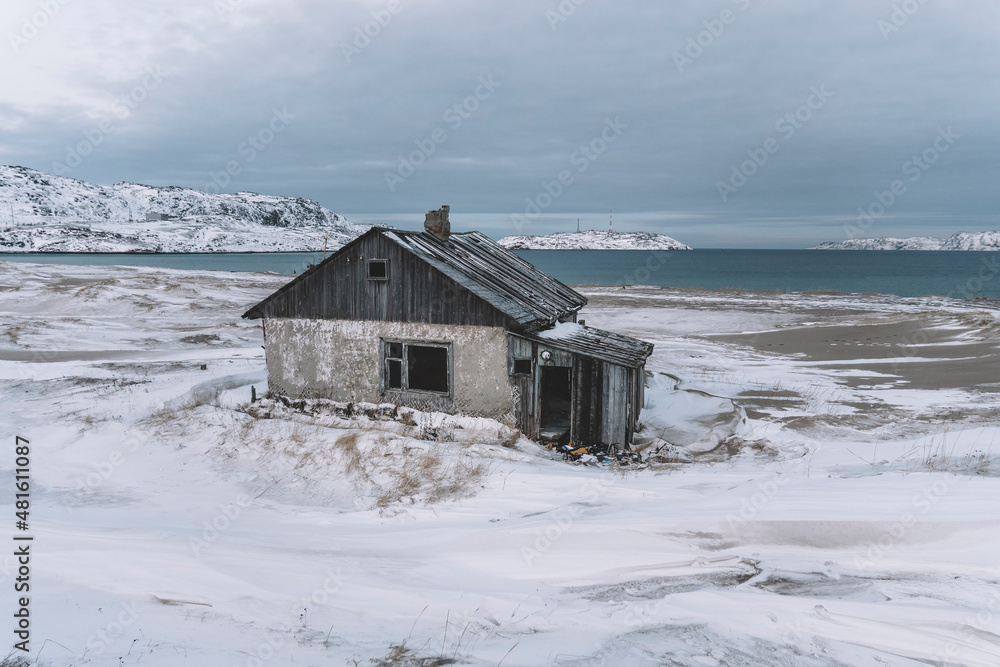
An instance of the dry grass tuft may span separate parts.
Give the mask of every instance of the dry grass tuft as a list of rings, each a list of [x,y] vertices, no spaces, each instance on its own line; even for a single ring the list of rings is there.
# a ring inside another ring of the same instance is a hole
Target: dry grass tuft
[[[335,446],[344,458],[345,471],[349,473],[354,473],[362,470],[362,455],[358,445],[358,439],[360,434],[356,432],[351,432],[341,436],[335,441]]]
[[[220,392],[204,392],[192,395],[183,400],[166,404],[139,422],[158,428],[163,428],[176,425],[189,413],[203,406],[213,406],[218,408],[222,407],[220,400]]]
[[[422,451],[415,447],[401,454],[393,452],[388,442],[380,438],[375,452],[383,452],[369,459],[373,464],[372,477],[378,476],[382,481],[378,485],[376,507],[385,509],[397,504],[414,503],[420,498],[425,505],[451,498],[468,497],[488,471],[488,466],[482,461],[474,459],[464,452],[445,451],[437,444]]]
[[[0,667],[31,667],[31,661],[27,658],[23,656],[14,656],[9,654],[0,661]]]
[[[522,435],[521,431],[516,429],[511,429],[505,438],[502,433],[498,433],[498,438],[496,444],[502,447],[510,449],[515,449],[517,443],[520,439]]]
[[[460,429],[446,422],[433,428],[431,416],[386,405],[325,404],[314,400],[289,400],[287,406],[281,401],[264,399],[254,404],[242,406],[235,411],[246,415],[223,436],[219,451],[222,458],[249,461],[267,486],[261,494],[280,484],[284,489],[346,499],[353,492],[355,504],[392,513],[413,505],[426,505],[470,496],[480,488],[497,453],[495,446],[514,447],[521,434],[505,427],[488,432]]]
[[[399,644],[391,646],[387,655],[380,660],[371,660],[378,667],[438,667],[456,664],[457,661],[453,658],[441,657],[418,657],[412,649],[406,648],[405,641]]]

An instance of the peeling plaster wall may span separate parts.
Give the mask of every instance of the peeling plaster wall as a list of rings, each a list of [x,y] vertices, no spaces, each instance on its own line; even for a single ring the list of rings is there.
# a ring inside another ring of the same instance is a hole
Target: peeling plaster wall
[[[507,334],[505,328],[422,324],[374,321],[284,319],[266,319],[266,359],[270,391],[291,397],[326,398],[339,401],[362,402],[398,402],[409,407],[447,411],[503,419],[513,414],[513,391],[508,374]],[[398,399],[395,394],[380,394],[382,338],[452,343],[453,398],[406,394]]]

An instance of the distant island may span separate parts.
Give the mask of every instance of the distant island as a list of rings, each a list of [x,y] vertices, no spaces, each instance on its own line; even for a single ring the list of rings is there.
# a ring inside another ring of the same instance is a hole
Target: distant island
[[[563,232],[540,236],[508,236],[497,241],[500,245],[513,250],[537,250],[544,249],[589,250],[593,249],[608,250],[691,250],[691,247],[665,235],[643,232],[579,231],[581,232]]]
[[[973,233],[958,233],[946,239],[926,237],[852,239],[841,242],[825,242],[811,248],[821,250],[943,250],[966,251],[1000,251],[1000,231],[989,231]]]
[[[0,252],[212,253],[217,252],[269,252],[304,251],[335,250],[368,229],[351,223],[344,217],[311,200],[241,192],[234,194],[214,194],[181,187],[154,187],[131,183],[117,183],[108,187],[15,166],[0,166]]]

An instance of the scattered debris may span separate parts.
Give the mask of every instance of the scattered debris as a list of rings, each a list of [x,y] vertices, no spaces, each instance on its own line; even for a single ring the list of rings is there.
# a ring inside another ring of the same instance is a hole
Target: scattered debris
[[[583,463],[589,463],[606,464],[615,462],[621,465],[627,465],[640,464],[644,462],[640,453],[632,451],[631,446],[627,444],[623,446],[597,444],[581,446],[575,443],[555,444],[550,443],[546,448],[563,454],[566,460]]]

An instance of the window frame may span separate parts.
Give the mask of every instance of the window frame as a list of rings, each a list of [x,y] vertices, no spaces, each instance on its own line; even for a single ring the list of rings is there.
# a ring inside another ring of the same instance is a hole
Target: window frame
[[[449,341],[432,341],[394,338],[381,338],[380,353],[380,382],[382,394],[407,395],[413,394],[428,396],[453,398],[454,390],[454,372],[453,344]],[[443,392],[421,389],[409,389],[409,358],[408,350],[409,346],[438,348],[446,350],[447,391]],[[396,388],[388,386],[390,360],[401,362],[400,387]],[[401,345],[401,357],[389,356],[390,345]]]
[[[389,279],[390,264],[388,259],[376,258],[367,259],[365,264],[366,268],[366,278],[370,281],[388,281]],[[380,263],[384,265],[385,269],[385,275],[380,277],[371,275],[371,267],[373,263]]]
[[[529,377],[533,375],[533,358],[529,357],[513,357],[511,361],[511,366],[509,375],[514,376],[524,376]],[[525,372],[516,370],[519,362],[528,364],[528,370]]]

